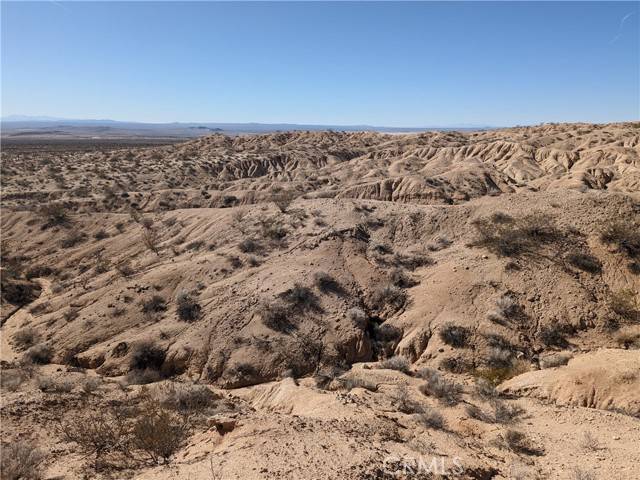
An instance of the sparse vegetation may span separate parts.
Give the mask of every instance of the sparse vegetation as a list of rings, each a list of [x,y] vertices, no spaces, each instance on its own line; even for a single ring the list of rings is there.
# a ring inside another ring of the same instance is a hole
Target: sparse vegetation
[[[410,364],[406,358],[399,356],[395,356],[388,359],[383,360],[378,364],[378,368],[396,370],[408,375],[410,374]]]
[[[17,331],[13,336],[13,342],[16,347],[20,350],[24,350],[33,346],[37,342],[39,337],[37,333],[33,328],[29,327],[25,327]]]
[[[167,310],[167,305],[165,299],[159,295],[154,295],[147,299],[142,302],[142,312],[149,315],[156,314]]]
[[[407,294],[401,289],[391,284],[384,285],[374,290],[371,295],[370,300],[371,307],[377,310],[383,310],[386,308],[390,308],[395,311],[399,310],[404,307],[407,301]]]
[[[614,312],[625,319],[640,322],[640,299],[638,299],[637,295],[632,289],[624,289],[613,293],[612,293],[609,300],[609,305]]]
[[[53,350],[51,346],[47,344],[42,343],[33,346],[26,351],[24,355],[25,360],[34,364],[46,364],[50,363],[53,356]]]
[[[14,442],[3,444],[0,448],[0,469],[3,480],[40,480],[42,477],[42,465],[46,457],[43,451],[29,441],[18,440]]]
[[[446,423],[444,417],[437,410],[433,409],[427,409],[422,412],[415,415],[416,421],[420,424],[428,428],[442,430],[446,428]]]
[[[458,348],[462,348],[466,346],[468,341],[471,336],[471,332],[468,328],[452,324],[453,323],[447,323],[441,327],[439,333],[440,339],[446,344]]]
[[[326,272],[321,271],[314,273],[314,282],[316,286],[321,292],[326,294],[329,293],[342,294],[343,290],[341,286],[338,281]]]
[[[177,308],[177,313],[180,320],[191,322],[196,320],[200,317],[201,311],[201,306],[193,296],[189,292],[181,291],[176,298]]]
[[[602,265],[600,261],[595,257],[587,254],[579,253],[572,253],[567,256],[567,261],[573,266],[579,269],[593,274],[600,273],[602,270]]]
[[[424,369],[419,372],[419,376],[425,379],[427,381],[418,388],[425,395],[435,397],[443,403],[447,405],[456,405],[460,400],[460,396],[462,392],[462,388],[457,384],[447,380],[434,370]]]

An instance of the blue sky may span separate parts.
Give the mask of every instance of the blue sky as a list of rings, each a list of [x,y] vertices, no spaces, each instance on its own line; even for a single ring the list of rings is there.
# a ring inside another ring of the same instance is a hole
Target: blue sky
[[[640,118],[639,2],[612,2],[382,3],[313,2],[291,3],[120,2],[116,3],[2,2],[2,114],[43,115],[70,118],[105,118],[140,121],[285,122],[325,124],[361,124],[394,126],[497,125],[531,124],[547,121],[626,121]]]

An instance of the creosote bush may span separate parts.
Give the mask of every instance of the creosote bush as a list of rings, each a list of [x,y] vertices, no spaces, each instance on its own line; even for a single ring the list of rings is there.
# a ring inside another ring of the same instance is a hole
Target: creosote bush
[[[177,415],[159,405],[155,402],[149,402],[136,417],[132,427],[133,445],[148,455],[152,462],[158,464],[162,459],[165,464],[184,445],[189,433],[189,425],[187,417]]]

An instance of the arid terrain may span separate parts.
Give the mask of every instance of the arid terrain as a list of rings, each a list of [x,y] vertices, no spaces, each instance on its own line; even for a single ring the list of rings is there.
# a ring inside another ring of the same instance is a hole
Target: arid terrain
[[[230,136],[215,134],[174,144],[96,148],[12,146],[2,152],[2,242],[1,381],[2,478],[93,479],[385,479],[406,478],[627,480],[640,479],[640,123],[556,124],[472,132],[379,133],[299,132]]]

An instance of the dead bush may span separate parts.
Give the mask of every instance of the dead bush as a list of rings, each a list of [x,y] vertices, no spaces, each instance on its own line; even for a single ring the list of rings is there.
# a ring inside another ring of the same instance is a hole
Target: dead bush
[[[191,322],[196,320],[200,317],[201,311],[201,307],[197,300],[189,293],[184,291],[179,293],[176,298],[177,308],[177,313],[180,320]]]
[[[19,440],[11,443],[3,444],[0,448],[0,470],[3,480],[40,480],[42,477],[42,465],[45,459],[45,453],[29,441]]]
[[[471,335],[471,331],[466,327],[455,325],[451,323],[447,323],[440,328],[439,336],[444,343],[455,348],[462,348],[466,346]]]
[[[147,454],[154,463],[160,463],[161,458],[164,463],[168,463],[170,458],[184,445],[189,433],[189,424],[186,417],[177,415],[153,402],[149,402],[140,412],[135,419],[131,429],[133,445]]]
[[[352,323],[357,327],[361,329],[365,329],[368,322],[368,318],[365,312],[361,308],[357,307],[351,307],[347,312],[347,316]]]
[[[280,211],[282,213],[286,213],[288,209],[292,203],[295,199],[295,195],[291,192],[284,192],[272,198],[274,203]]]
[[[420,283],[410,276],[403,270],[399,268],[395,268],[389,272],[388,278],[392,285],[401,288],[410,288]]]
[[[72,248],[81,243],[85,241],[87,237],[85,233],[77,230],[74,230],[61,240],[61,247],[66,249],[68,248]]]
[[[130,428],[127,422],[127,418],[120,408],[100,408],[81,411],[59,423],[58,430],[64,440],[76,444],[79,450],[87,456],[93,457],[93,469],[98,472],[103,465],[103,461],[109,456],[127,455],[129,451],[129,432]]]
[[[615,339],[616,343],[622,347],[626,349],[635,348],[640,348],[640,327],[628,327],[621,330],[616,334]]]
[[[503,402],[497,401],[492,401],[493,413],[493,420],[495,423],[506,424],[510,424],[514,423],[525,413],[524,409],[517,405],[510,405]]]
[[[150,228],[143,228],[141,235],[142,242],[145,247],[157,255],[159,255],[160,250],[159,245],[160,240],[159,236],[156,231]]]
[[[509,429],[501,436],[502,442],[504,447],[516,453],[521,453],[529,455],[538,455],[542,453],[542,451],[532,445],[532,443],[524,433],[516,430]]]
[[[447,405],[456,405],[460,400],[460,396],[462,392],[461,386],[453,382],[447,380],[434,370],[424,369],[419,372],[419,375],[427,381],[418,388],[425,395],[435,397],[443,403]]]

